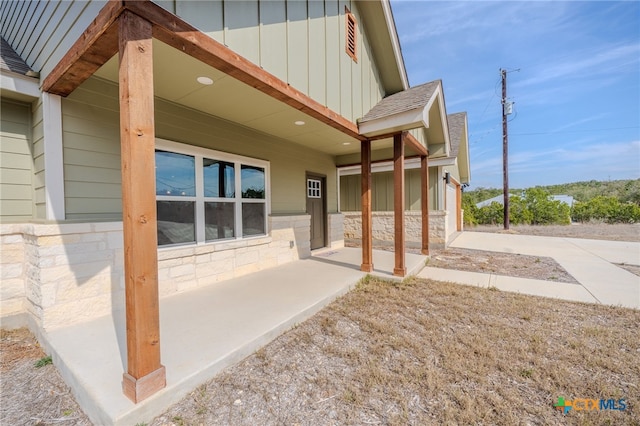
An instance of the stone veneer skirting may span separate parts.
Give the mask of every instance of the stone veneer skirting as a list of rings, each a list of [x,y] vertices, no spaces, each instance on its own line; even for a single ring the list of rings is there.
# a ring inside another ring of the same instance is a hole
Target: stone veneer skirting
[[[30,323],[43,329],[52,329],[105,315],[124,308],[124,272],[122,222],[103,222],[99,223],[78,223],[44,224],[32,223],[0,225],[1,267],[0,317],[4,326],[22,326]],[[261,237],[178,247],[162,247],[158,249],[159,292],[162,297],[279,265],[310,256],[310,215],[269,216],[269,235]],[[342,214],[329,214],[329,247],[336,248],[344,245]]]
[[[448,241],[447,228],[447,224],[448,216],[446,211],[431,211],[429,214],[429,226],[430,248],[437,249],[444,248]],[[372,212],[372,236],[374,241],[383,242],[393,242],[395,237],[394,224],[394,212]],[[420,245],[422,232],[421,229],[421,211],[405,211],[405,228],[406,232],[405,239],[408,245]],[[344,235],[346,240],[357,240],[362,238],[361,228],[362,216],[362,212],[343,212],[344,216]]]

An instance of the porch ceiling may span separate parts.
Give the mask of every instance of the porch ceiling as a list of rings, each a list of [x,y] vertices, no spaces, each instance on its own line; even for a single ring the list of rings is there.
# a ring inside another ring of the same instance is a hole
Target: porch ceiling
[[[160,41],[153,39],[154,90],[155,96],[271,135],[332,155],[340,155],[359,152],[360,148],[359,141],[286,104]],[[118,79],[118,58],[116,54],[94,74],[99,77],[117,83]],[[203,85],[197,81],[197,77],[210,77],[213,81],[213,85]],[[304,121],[305,125],[296,125],[295,121]]]

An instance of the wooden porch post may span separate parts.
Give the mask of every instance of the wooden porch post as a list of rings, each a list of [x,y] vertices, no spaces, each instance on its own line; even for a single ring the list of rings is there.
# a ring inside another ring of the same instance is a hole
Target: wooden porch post
[[[165,368],[160,364],[160,347],[157,250],[157,223],[155,191],[153,62],[152,61],[152,24],[132,13],[126,11],[119,17],[119,72],[122,192],[125,275],[127,353],[127,371],[123,375],[123,393],[136,404],[166,386]]]
[[[429,255],[429,184],[428,161],[428,156],[424,154],[421,158],[421,209],[422,219],[421,217],[422,232],[421,253],[425,255]]]
[[[361,271],[368,272],[373,272],[372,247],[372,215],[371,174],[371,140],[361,141],[361,199],[362,221],[362,258]]]
[[[458,183],[456,183],[456,229],[458,232],[462,231],[462,213],[461,205],[462,199],[461,201],[462,193],[462,186]]]
[[[404,164],[404,142],[402,133],[394,134],[394,174],[393,178],[394,184],[394,221],[395,243],[395,265],[393,275],[404,277],[406,275],[405,254],[405,223],[404,219],[405,209],[405,187]]]

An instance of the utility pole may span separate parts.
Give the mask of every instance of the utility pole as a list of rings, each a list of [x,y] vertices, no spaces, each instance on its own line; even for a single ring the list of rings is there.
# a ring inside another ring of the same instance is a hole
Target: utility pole
[[[504,199],[503,203],[504,213],[504,230],[509,230],[510,221],[509,210],[509,194],[508,171],[508,142],[507,119],[507,115],[511,113],[511,104],[507,102],[507,83],[506,78],[507,72],[505,69],[501,69],[502,85],[502,117],[503,139],[503,191]]]

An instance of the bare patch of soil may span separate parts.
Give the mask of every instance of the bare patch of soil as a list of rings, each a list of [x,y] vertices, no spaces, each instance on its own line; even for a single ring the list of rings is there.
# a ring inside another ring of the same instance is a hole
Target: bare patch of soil
[[[580,283],[552,258],[514,254],[456,248],[449,248],[439,251],[433,251],[426,266],[448,269],[495,274],[517,277],[578,284]]]
[[[2,383],[0,387],[0,425],[33,425],[37,426],[54,425],[66,425],[83,426],[92,424],[79,407],[66,384],[55,367],[49,362],[44,362],[46,356],[33,336],[26,328],[14,330],[0,330],[0,372],[2,376]],[[45,365],[36,368],[36,363],[41,360]]]
[[[503,226],[482,225],[474,226],[467,226],[464,230],[478,232],[486,232],[509,233],[529,235],[546,236],[570,238],[599,239],[597,240],[623,241],[640,242],[640,223],[636,224],[617,224],[595,223],[586,223],[582,224],[562,225],[511,225],[509,231],[504,231]]]

